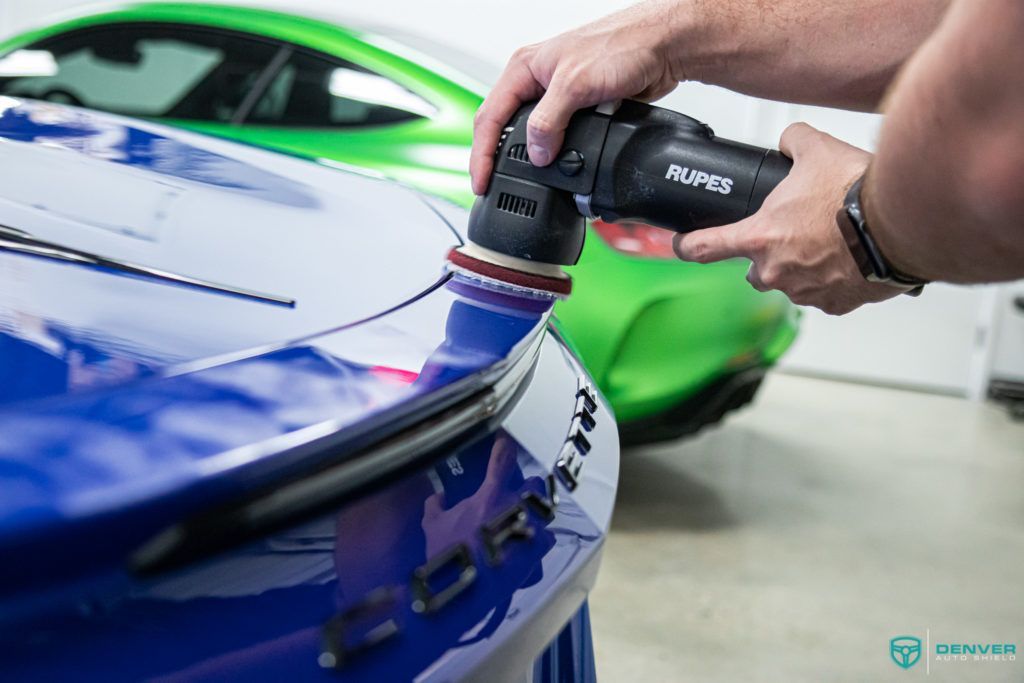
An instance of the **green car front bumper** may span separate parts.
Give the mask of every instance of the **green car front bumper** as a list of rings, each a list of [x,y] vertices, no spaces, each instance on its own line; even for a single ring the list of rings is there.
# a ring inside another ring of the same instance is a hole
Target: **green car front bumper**
[[[575,295],[555,308],[560,320],[624,424],[669,412],[676,406],[720,379],[754,367],[764,368],[773,365],[794,340],[798,329],[798,312],[781,293],[760,294],[745,283],[746,261],[734,261],[705,265],[632,257],[617,253],[591,230],[580,263],[570,270],[576,282]]]

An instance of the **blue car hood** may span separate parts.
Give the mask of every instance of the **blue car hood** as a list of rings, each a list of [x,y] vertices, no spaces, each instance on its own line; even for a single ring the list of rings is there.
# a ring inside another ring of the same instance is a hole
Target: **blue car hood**
[[[540,342],[552,302],[485,291],[442,274],[443,255],[459,238],[420,197],[394,185],[223,142],[79,110],[0,99],[0,222],[48,240],[168,270],[296,298],[292,309],[96,268],[0,251],[0,546],[0,556],[19,558],[0,570],[0,593],[70,579],[121,559],[155,534],[200,509],[342,457],[350,446],[372,442],[463,394],[489,386]]]
[[[92,390],[137,380],[171,367],[308,336],[369,318],[422,294],[442,277],[443,256],[460,238],[420,195],[399,185],[232,143],[146,123],[62,106],[0,97],[0,224],[61,245],[170,272],[294,299],[294,307],[280,306],[102,269],[0,251],[0,404]]]

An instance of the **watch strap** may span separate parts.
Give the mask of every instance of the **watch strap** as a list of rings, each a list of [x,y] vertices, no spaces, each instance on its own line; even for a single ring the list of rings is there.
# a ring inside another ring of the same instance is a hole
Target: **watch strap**
[[[892,267],[882,254],[870,232],[860,199],[864,179],[863,175],[853,183],[847,193],[844,205],[837,215],[837,224],[848,248],[860,272],[867,280],[888,285],[902,289],[910,296],[918,296],[928,282],[901,272]]]

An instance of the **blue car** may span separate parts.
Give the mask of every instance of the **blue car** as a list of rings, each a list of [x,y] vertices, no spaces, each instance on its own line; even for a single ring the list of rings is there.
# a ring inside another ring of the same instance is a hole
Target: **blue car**
[[[376,177],[148,123],[56,104],[0,98],[0,681],[456,681],[592,681],[595,677],[586,599],[596,574],[616,492],[619,456],[614,416],[558,333],[550,299],[481,286],[444,272],[444,254],[463,239],[466,216],[462,210]]]

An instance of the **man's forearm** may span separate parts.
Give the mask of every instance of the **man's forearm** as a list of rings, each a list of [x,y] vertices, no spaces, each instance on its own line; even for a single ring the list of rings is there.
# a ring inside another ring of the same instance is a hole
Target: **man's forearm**
[[[886,105],[887,117],[863,197],[869,220],[881,250],[896,267],[916,276],[958,282],[981,282],[1024,278],[1024,89],[1019,82],[1024,70],[1024,4],[1017,0],[958,0],[940,27],[902,72]]]
[[[678,80],[695,80],[770,99],[869,111],[874,110],[900,67],[938,25],[949,0],[848,0],[844,2],[823,2],[816,0],[666,0],[660,2],[665,21],[662,25],[668,55]]]

